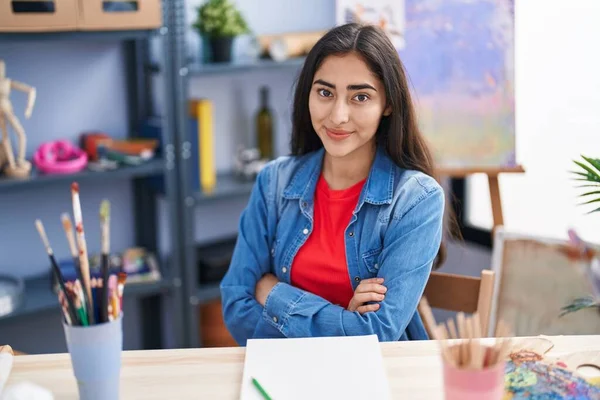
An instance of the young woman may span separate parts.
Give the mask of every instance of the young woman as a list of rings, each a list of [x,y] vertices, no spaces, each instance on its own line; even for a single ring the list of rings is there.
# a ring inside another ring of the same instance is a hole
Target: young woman
[[[335,336],[376,334],[383,341],[426,339],[427,335],[416,309],[433,265],[443,259],[442,224],[445,204],[443,190],[433,177],[432,158],[419,131],[403,66],[396,51],[384,32],[375,27],[349,24],[330,30],[310,51],[297,82],[293,108],[292,155],[272,161],[259,174],[248,204],[241,217],[238,238],[230,267],[221,284],[224,319],[234,338],[243,346],[249,338]]]

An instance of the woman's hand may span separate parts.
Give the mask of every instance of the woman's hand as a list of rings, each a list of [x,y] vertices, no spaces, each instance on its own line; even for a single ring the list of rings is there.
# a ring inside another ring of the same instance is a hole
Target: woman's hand
[[[276,276],[270,273],[266,273],[257,283],[255,289],[255,296],[258,303],[264,307],[267,298],[273,287],[279,282]]]
[[[350,311],[357,311],[361,314],[371,311],[375,311],[379,309],[380,305],[378,304],[365,304],[365,303],[374,301],[379,302],[384,300],[387,289],[383,284],[384,278],[371,278],[369,279],[362,280],[356,289],[354,295],[350,301],[347,309]]]

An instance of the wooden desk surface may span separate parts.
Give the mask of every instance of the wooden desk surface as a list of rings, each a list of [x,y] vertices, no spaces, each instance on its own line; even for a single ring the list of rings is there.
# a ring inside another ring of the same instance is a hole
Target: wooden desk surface
[[[141,351],[125,351],[122,358],[123,362],[121,385],[122,399],[239,399],[244,360],[244,348],[204,348],[192,349]],[[414,342],[388,342],[381,345],[393,397],[401,399],[422,399],[433,400],[442,398],[441,358],[435,341],[418,341]],[[56,399],[77,399],[77,389],[68,354],[16,356],[8,385],[26,380],[36,383],[52,391]],[[555,344],[548,354],[553,355],[583,351],[600,351],[600,335],[587,336],[559,336],[547,337]]]

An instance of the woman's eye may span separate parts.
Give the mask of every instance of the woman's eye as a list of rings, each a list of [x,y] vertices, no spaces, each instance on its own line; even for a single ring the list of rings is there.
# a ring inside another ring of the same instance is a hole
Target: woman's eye
[[[318,94],[324,97],[330,97],[332,94],[329,90],[325,89],[319,89]]]
[[[364,102],[368,100],[370,98],[366,95],[364,94],[360,94],[356,96],[355,95],[355,99],[360,102]]]

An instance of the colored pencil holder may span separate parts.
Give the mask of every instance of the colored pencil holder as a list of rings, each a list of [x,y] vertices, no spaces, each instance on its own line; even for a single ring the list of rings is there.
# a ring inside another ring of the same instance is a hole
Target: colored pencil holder
[[[88,326],[74,326],[66,325],[63,321],[67,347],[70,355],[73,371],[78,384],[79,396],[81,400],[119,400],[122,344],[122,315],[117,319],[110,322]]]
[[[481,369],[470,369],[466,367],[458,367],[443,360],[443,367],[444,395],[446,400],[502,400],[504,396],[504,390],[505,362],[501,361],[490,367],[485,367]]]

